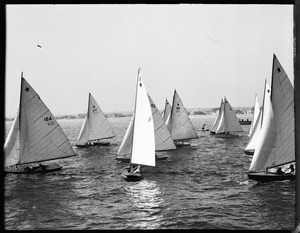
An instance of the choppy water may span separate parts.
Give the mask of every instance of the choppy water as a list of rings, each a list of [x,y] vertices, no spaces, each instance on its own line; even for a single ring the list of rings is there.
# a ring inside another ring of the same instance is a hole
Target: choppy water
[[[263,184],[248,180],[246,174],[250,164],[250,157],[244,154],[243,150],[247,142],[249,126],[242,126],[245,131],[240,137],[232,139],[215,138],[207,132],[198,131],[199,138],[191,141],[198,146],[194,148],[181,148],[177,150],[168,152],[168,160],[158,161],[156,167],[143,167],[144,179],[139,182],[127,182],[120,175],[120,171],[126,164],[114,159],[131,118],[108,118],[116,135],[109,147],[94,147],[79,149],[74,149],[78,156],[63,160],[57,161],[64,168],[60,171],[46,174],[16,175],[10,174],[5,177],[5,229],[13,230],[64,229],[186,229],[271,229],[290,230],[294,229],[295,207],[295,181],[275,182]],[[76,142],[83,120],[60,120],[59,122],[72,144]],[[198,116],[191,118],[195,128],[200,128],[203,123],[211,125],[215,118],[211,116]],[[8,130],[13,122],[5,122]]]

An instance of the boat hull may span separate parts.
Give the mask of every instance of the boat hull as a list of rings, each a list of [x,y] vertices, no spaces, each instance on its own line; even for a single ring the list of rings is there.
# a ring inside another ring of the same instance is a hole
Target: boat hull
[[[92,146],[109,146],[110,144],[110,142],[95,142],[97,143],[93,143]]]
[[[38,166],[33,166],[33,168],[32,170],[28,170],[24,169],[28,166],[19,166],[18,169],[10,168],[6,168],[4,171],[5,174],[11,174],[9,173],[18,174],[29,174],[42,173],[46,173],[61,170],[62,168],[63,167],[55,163],[51,163],[53,164],[48,164],[43,166],[47,166],[43,169]]]
[[[197,131],[209,131],[209,129],[197,129]]]
[[[177,141],[175,142],[174,142],[177,148],[178,147],[184,147],[192,145],[190,144],[192,143],[181,141]]]
[[[295,174],[287,173],[289,174],[284,174],[280,175],[275,173],[271,173],[255,172],[249,172],[248,174],[248,178],[256,181],[263,182],[281,181],[288,180],[294,180],[295,178]]]
[[[143,177],[142,173],[134,173],[130,172],[130,168],[131,167],[128,166],[124,167],[121,171],[121,175],[125,180],[135,182],[135,181],[139,181],[143,179]]]
[[[84,148],[92,146],[109,146],[110,144],[110,142],[95,142],[93,143],[84,144],[80,144],[74,145],[79,148]]]
[[[240,125],[251,125],[252,121],[239,121]]]
[[[253,155],[254,153],[254,149],[252,150],[244,150],[244,153],[248,155]]]

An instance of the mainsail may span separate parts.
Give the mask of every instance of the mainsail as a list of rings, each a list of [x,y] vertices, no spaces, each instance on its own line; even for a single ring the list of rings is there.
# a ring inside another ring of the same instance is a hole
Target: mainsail
[[[227,132],[242,132],[243,130],[235,113],[235,112],[230,104],[227,100],[228,99],[224,98],[224,106],[225,124],[226,126],[224,131]]]
[[[173,140],[184,140],[198,138],[196,131],[189,117],[185,107],[184,106],[176,90],[174,90],[173,100],[172,107],[170,115],[170,119],[167,125],[170,132],[172,136]]]
[[[140,68],[138,72],[138,77],[136,89],[136,93],[134,117],[133,130],[133,139],[131,159],[131,163],[135,164],[151,166],[155,166],[155,143],[154,126],[152,114],[148,97],[146,89],[144,84],[139,74]]]
[[[89,94],[88,107],[88,111],[82,127],[77,141],[76,144],[83,144],[89,141],[112,138],[115,136],[108,121],[105,116],[98,104],[90,93]]]
[[[290,163],[295,161],[294,138],[294,92],[293,87],[286,73],[279,62],[274,53],[273,58],[272,81],[271,102],[268,107],[271,106],[273,115],[273,125],[271,125],[269,130],[272,133],[265,134],[261,133],[263,138],[255,150],[255,153],[249,169],[251,171],[255,171]],[[264,127],[265,122],[270,124],[269,120],[264,120],[269,118],[268,110],[267,109],[263,119],[262,127],[262,131],[268,127]]]
[[[165,122],[166,122],[170,114],[171,110],[171,106],[168,101],[166,98],[164,111],[162,116],[164,121]]]
[[[287,163],[294,162],[295,160],[295,150],[294,119],[294,89],[286,73],[277,58],[274,53],[273,57],[272,90],[271,97],[273,108],[275,121],[275,125],[276,139],[274,145],[274,147],[268,160],[266,166],[269,167]]]
[[[176,147],[173,140],[171,135],[167,128],[163,119],[160,113],[150,96],[149,94],[148,96],[152,112],[153,119],[154,123],[155,139],[155,150],[157,151],[170,150],[176,149]]]
[[[5,148],[6,158],[11,158],[11,154],[16,152],[18,150],[11,150],[9,145],[14,144],[18,142],[19,146],[18,164],[22,164],[46,161],[70,157],[75,155],[74,151],[71,145],[63,131],[50,111],[43,102],[35,91],[22,76],[21,83],[21,91],[19,112],[19,116],[17,116],[12,127],[12,132],[7,139]],[[17,156],[15,154],[13,163],[12,160],[6,162],[7,165],[12,165],[16,164]],[[17,131],[19,131],[19,143],[17,140]],[[12,148],[17,148],[15,144]],[[19,122],[19,128],[18,125],[18,120]]]

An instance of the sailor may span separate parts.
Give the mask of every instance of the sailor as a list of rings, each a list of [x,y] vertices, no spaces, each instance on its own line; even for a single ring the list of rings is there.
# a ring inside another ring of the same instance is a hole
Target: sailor
[[[294,173],[295,170],[293,164],[292,164],[288,167],[290,168],[286,170],[285,173]]]
[[[133,173],[136,168],[133,164],[130,164],[130,172]]]
[[[280,175],[282,175],[284,173],[281,168],[280,166],[277,170],[277,174]]]
[[[41,170],[41,171],[45,171],[46,170],[46,166],[42,164],[39,164],[39,166]]]
[[[141,165],[138,165],[133,172],[134,173],[141,173],[140,166]]]
[[[28,166],[24,168],[24,170],[29,171],[33,171],[33,167],[30,165],[28,165]]]

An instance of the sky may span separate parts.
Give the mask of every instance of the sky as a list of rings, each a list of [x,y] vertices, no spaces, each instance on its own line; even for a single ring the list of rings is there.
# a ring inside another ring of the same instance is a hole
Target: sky
[[[253,107],[256,93],[261,105],[265,78],[270,84],[273,57],[275,53],[293,85],[294,76],[293,69],[293,5],[217,4],[170,4],[163,5],[139,4],[111,5],[107,4],[91,5],[6,5],[6,50],[5,117],[15,117],[19,103],[21,72],[55,116],[70,114],[86,113],[89,91],[105,113],[133,111],[138,67],[141,67],[141,75],[149,95],[161,111],[164,107],[166,97],[171,103],[175,88],[186,108],[203,108],[218,107],[224,95],[233,107]]]

